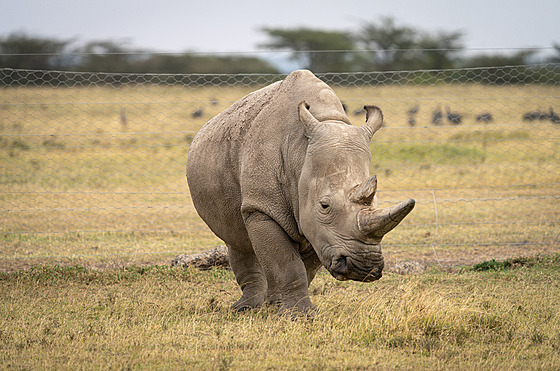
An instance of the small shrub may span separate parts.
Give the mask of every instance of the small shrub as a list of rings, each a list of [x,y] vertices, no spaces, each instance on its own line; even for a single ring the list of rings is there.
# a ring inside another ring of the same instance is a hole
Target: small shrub
[[[515,130],[511,131],[501,130],[494,130],[484,131],[474,130],[476,131],[463,132],[457,133],[451,136],[449,140],[457,141],[461,140],[474,141],[484,141],[488,140],[490,141],[501,140],[510,139],[508,140],[519,139],[526,139],[531,137],[530,133],[525,130]]]
[[[478,272],[485,271],[500,271],[528,266],[532,266],[538,262],[537,258],[533,258],[520,257],[508,259],[504,261],[497,261],[493,259],[476,264],[470,270]]]

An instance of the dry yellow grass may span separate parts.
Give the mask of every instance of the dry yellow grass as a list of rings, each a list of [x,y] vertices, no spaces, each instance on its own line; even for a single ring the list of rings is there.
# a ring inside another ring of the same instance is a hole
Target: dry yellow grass
[[[274,306],[236,315],[228,307],[239,294],[231,272],[218,269],[204,272],[163,267],[133,267],[125,269],[100,271],[73,267],[45,267],[26,272],[0,274],[0,362],[5,368],[94,369],[378,369],[556,369],[560,363],[560,291],[559,260],[558,256],[525,261],[526,267],[511,270],[449,274],[435,270],[419,276],[386,275],[382,280],[366,284],[336,281],[324,273],[319,274],[310,289],[311,297],[320,310],[314,321],[290,321],[277,317]]]
[[[199,220],[189,199],[184,174],[188,143],[204,122],[256,87],[192,88],[145,86],[128,87],[0,89],[0,204],[1,214],[0,272],[0,295],[0,368],[33,369],[395,369],[555,369],[560,365],[559,270],[558,256],[534,260],[534,265],[514,270],[449,274],[437,267],[438,260],[445,268],[494,258],[558,252],[560,158],[557,150],[560,127],[547,123],[522,123],[522,112],[560,106],[558,87],[453,85],[386,87],[336,88],[356,125],[365,118],[352,113],[367,102],[381,106],[388,123],[373,140],[371,173],[378,175],[381,202],[387,204],[412,196],[419,201],[413,213],[384,240],[387,264],[413,259],[436,266],[420,276],[387,275],[375,283],[339,282],[321,272],[310,287],[311,298],[321,311],[314,321],[288,321],[276,318],[276,307],[236,315],[228,309],[240,294],[231,272],[220,270],[202,272],[154,266],[168,263],[175,254],[206,250],[221,242]],[[459,126],[434,127],[430,123],[433,109],[448,106],[465,114],[465,122]],[[473,116],[487,109],[496,116],[493,124],[477,125]],[[409,128],[405,111],[418,104],[417,126]],[[198,109],[204,110],[201,117],[191,115]],[[120,267],[135,263],[149,266]]]

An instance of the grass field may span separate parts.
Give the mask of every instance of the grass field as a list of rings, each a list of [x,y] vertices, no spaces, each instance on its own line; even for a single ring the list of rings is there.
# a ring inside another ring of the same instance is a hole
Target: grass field
[[[0,363],[4,369],[273,369],[493,369],[556,370],[560,364],[560,256],[513,260],[509,266],[499,262],[488,262],[479,266],[482,271],[468,270],[452,274],[433,269],[421,275],[388,275],[373,283],[340,282],[321,272],[310,287],[311,298],[320,310],[314,321],[291,321],[276,317],[274,306],[238,315],[232,313],[228,307],[237,297],[238,291],[231,272],[219,269],[207,271],[186,270],[161,266],[135,266],[114,270],[93,270],[80,267],[38,267],[31,270],[0,274]]]
[[[235,368],[328,369],[423,368],[446,369],[556,369],[560,364],[559,272],[560,170],[560,126],[544,121],[522,122],[524,111],[560,109],[560,88],[553,86],[428,85],[424,86],[336,87],[337,94],[347,105],[350,119],[359,126],[365,115],[353,113],[365,104],[374,103],[383,109],[387,125],[372,140],[371,173],[378,175],[380,204],[384,206],[411,197],[418,201],[415,209],[383,242],[388,267],[409,259],[429,265],[425,274],[410,276],[388,274],[375,283],[338,282],[322,272],[312,284],[311,295],[321,314],[312,322],[278,320],[272,307],[238,316],[227,309],[240,293],[229,270],[201,272],[167,267],[177,254],[200,252],[221,243],[196,216],[184,177],[189,143],[202,124],[256,87],[170,87],[147,85],[141,86],[62,88],[45,87],[0,89],[0,368],[46,369],[55,368],[179,368],[220,369]],[[460,268],[487,261],[528,256],[512,269],[473,271]],[[432,111],[448,107],[465,115],[462,125],[431,125]],[[491,111],[495,121],[487,124],[475,123],[476,114]],[[418,105],[415,127],[408,126],[406,110]]]

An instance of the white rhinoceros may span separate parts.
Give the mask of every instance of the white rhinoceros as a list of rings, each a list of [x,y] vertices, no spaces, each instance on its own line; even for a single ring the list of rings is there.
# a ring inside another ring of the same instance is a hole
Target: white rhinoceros
[[[389,208],[379,209],[375,195],[377,185],[376,176],[369,177],[370,150],[369,143],[373,135],[382,125],[382,113],[376,106],[366,106],[366,123],[361,127],[352,126],[333,90],[310,72],[305,70],[292,72],[283,80],[249,94],[209,121],[196,135],[189,150],[187,164],[187,178],[193,202],[199,214],[215,234],[226,243],[231,266],[243,295],[231,308],[240,311],[261,306],[266,300],[279,304],[280,313],[291,310],[307,313],[316,311],[308,295],[308,286],[322,264],[337,280],[373,281],[381,277],[384,264],[380,243],[383,236],[397,225],[415,206],[412,199]]]

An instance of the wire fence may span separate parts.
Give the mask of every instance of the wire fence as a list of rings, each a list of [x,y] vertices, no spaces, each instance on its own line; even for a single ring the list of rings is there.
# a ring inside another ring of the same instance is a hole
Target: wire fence
[[[0,260],[31,259],[45,257],[168,254],[201,250],[219,242],[195,213],[185,181],[185,165],[190,141],[204,123],[246,94],[285,77],[277,74],[220,75],[116,74],[0,69],[0,207],[3,241]],[[373,137],[371,173],[378,175],[380,206],[392,204],[408,197],[417,199],[417,207],[409,217],[383,240],[385,248],[396,260],[415,255],[459,265],[466,254],[497,255],[558,251],[560,211],[560,117],[560,66],[556,64],[445,70],[347,73],[317,75],[335,90],[355,125],[361,125],[365,118],[363,104],[376,104],[384,110],[385,126]]]

